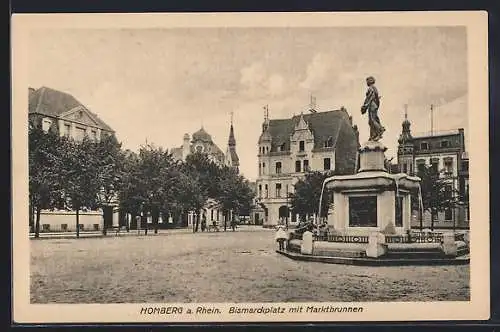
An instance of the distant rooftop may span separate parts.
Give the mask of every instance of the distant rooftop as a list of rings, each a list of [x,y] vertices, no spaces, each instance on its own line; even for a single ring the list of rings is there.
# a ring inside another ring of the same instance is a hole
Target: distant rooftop
[[[448,130],[444,130],[436,131],[431,132],[431,131],[426,132],[412,133],[413,138],[420,138],[438,136],[442,136],[455,135],[459,134],[459,129],[452,129]]]

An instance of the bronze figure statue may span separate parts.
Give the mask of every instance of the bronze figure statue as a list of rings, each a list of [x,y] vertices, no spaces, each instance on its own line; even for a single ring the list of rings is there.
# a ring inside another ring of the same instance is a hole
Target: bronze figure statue
[[[382,137],[383,133],[385,132],[385,128],[381,124],[378,114],[378,110],[380,105],[380,97],[377,89],[375,86],[375,78],[371,76],[365,79],[368,87],[365,100],[361,108],[361,113],[364,114],[368,111],[369,122],[370,132],[370,141],[379,141]]]

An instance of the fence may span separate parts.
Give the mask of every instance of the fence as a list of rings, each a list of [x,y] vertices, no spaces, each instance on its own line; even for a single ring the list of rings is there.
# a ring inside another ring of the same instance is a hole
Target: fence
[[[442,243],[443,239],[443,233],[415,233],[408,235],[391,235],[385,236],[385,242],[388,243]]]

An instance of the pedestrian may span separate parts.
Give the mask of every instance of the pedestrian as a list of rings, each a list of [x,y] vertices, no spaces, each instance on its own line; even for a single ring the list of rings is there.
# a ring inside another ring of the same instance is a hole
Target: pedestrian
[[[280,225],[277,228],[277,230],[275,236],[275,240],[278,242],[280,251],[284,251],[285,249],[285,243],[288,239],[288,235],[286,231],[285,230],[284,226]]]
[[[202,232],[204,232],[206,228],[207,222],[206,214],[204,212],[201,223],[201,228]]]

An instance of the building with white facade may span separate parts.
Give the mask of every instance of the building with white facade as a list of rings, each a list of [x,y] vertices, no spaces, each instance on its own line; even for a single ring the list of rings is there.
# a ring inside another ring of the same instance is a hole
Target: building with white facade
[[[42,87],[38,89],[29,88],[29,120],[31,126],[41,127],[45,131],[53,131],[59,133],[60,136],[65,136],[70,137],[76,140],[81,140],[86,136],[94,140],[99,141],[105,135],[111,135],[115,131],[74,97],[67,93],[46,87]]]
[[[269,119],[267,111],[262,128],[262,132],[258,141],[258,163],[257,196],[259,205],[264,211],[264,226],[270,226],[275,225],[286,220],[292,223],[298,222],[297,215],[290,210],[289,194],[293,193],[295,183],[309,171],[335,171],[339,174],[354,174],[357,162],[359,143],[359,134],[356,126],[352,124],[352,118],[343,107],[339,110],[321,112],[311,109],[308,114],[302,114],[286,119]]]
[[[468,227],[469,221],[468,191],[469,183],[468,169],[469,167],[469,160],[465,145],[464,129],[460,128],[455,130],[439,131],[428,133],[412,135],[410,128],[411,124],[406,115],[402,125],[402,131],[398,141],[398,151],[397,155],[399,171],[405,173],[412,175],[417,175],[420,167],[427,166],[433,166],[449,184],[448,192],[452,195],[454,192],[458,191],[462,197],[465,197],[463,207],[451,208],[437,214],[435,217],[434,227]],[[424,227],[429,227],[431,220],[431,216],[430,212],[426,211],[423,216],[423,221]],[[417,212],[413,212],[413,227],[417,227],[420,223],[420,218]]]

